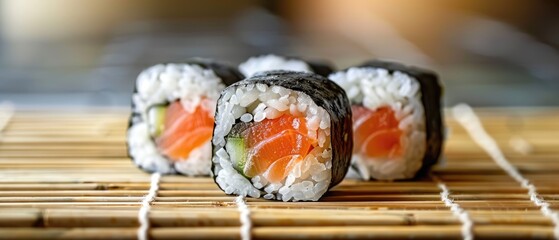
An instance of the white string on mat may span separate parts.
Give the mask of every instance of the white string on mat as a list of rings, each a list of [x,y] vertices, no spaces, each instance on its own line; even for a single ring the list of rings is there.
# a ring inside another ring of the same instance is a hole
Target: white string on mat
[[[237,206],[237,208],[240,214],[240,221],[241,225],[240,230],[241,239],[244,240],[250,240],[251,238],[251,233],[252,223],[250,217],[250,210],[246,204],[245,199],[244,201],[244,196],[238,196],[235,201]]]
[[[0,134],[8,124],[13,116],[15,111],[14,108],[13,104],[10,102],[5,101],[0,103]]]
[[[149,239],[148,236],[148,231],[150,226],[149,213],[151,208],[151,204],[155,199],[156,196],[159,189],[159,185],[161,174],[157,172],[151,174],[150,188],[147,195],[144,196],[141,203],[141,207],[138,214],[138,220],[141,226],[138,228],[137,235],[139,240],[145,240]]]
[[[497,164],[510,176],[521,185],[522,188],[527,189],[530,199],[536,206],[540,207],[540,210],[544,216],[550,218],[554,225],[554,237],[559,240],[559,213],[551,209],[549,203],[544,198],[540,196],[534,184],[533,184],[520,173],[517,168],[508,161],[493,138],[487,133],[483,127],[479,118],[472,109],[471,107],[465,104],[459,104],[452,108],[452,113],[454,117],[467,131],[475,142],[488,153]]]
[[[470,240],[474,239],[474,235],[473,231],[474,223],[467,211],[463,209],[460,205],[450,198],[450,191],[444,182],[439,178],[431,173],[431,178],[436,182],[438,187],[441,191],[440,193],[441,199],[445,206],[450,208],[451,211],[454,216],[457,217],[462,224],[461,231],[462,236],[464,240]]]

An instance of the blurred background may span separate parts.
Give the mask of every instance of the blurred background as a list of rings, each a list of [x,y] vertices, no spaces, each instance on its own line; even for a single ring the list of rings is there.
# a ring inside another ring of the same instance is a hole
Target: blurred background
[[[559,106],[559,1],[555,0],[416,0],[349,0],[345,1],[333,0],[239,0],[233,1],[203,0],[0,0],[0,101],[11,101],[18,107],[58,107],[79,108],[85,106],[94,106],[119,108],[128,106],[135,78],[144,67],[163,62],[179,62],[186,58],[195,56],[219,59],[236,65],[253,55],[269,53],[302,57],[306,59],[327,59],[338,68],[345,68],[371,58],[389,59],[433,69],[438,72],[445,85],[445,104],[449,106],[462,101],[477,106]]]

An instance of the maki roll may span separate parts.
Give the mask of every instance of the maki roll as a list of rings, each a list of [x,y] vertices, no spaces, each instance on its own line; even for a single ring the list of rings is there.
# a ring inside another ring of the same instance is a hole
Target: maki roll
[[[220,91],[225,88],[225,84],[232,83],[242,79],[242,74],[235,69],[222,64],[202,59],[193,59],[181,64],[160,64],[148,68],[139,74],[132,98],[132,114],[130,118],[127,139],[128,152],[134,163],[144,170],[151,172],[158,172],[166,174],[177,173],[191,176],[204,175],[209,175],[211,158],[211,145],[210,141],[213,129],[215,106]]]
[[[441,100],[442,88],[435,73],[430,71],[413,67],[408,67],[397,63],[378,61],[369,61],[362,65],[331,74],[329,78],[344,88],[352,104],[354,140],[355,146],[353,150],[352,167],[364,179],[394,180],[412,178],[424,172],[437,162],[441,152],[443,137],[442,133]]]
[[[270,54],[268,55],[263,55],[249,58],[246,62],[240,64],[239,69],[245,76],[250,77],[260,72],[270,71],[275,70],[298,71],[303,72],[312,72],[326,77],[333,72],[332,67],[328,64],[323,62],[309,61],[303,61],[302,59],[290,57],[284,57]]]
[[[232,85],[223,90],[219,98],[215,118],[215,127],[212,140],[213,147],[212,170],[215,182],[225,193],[269,199],[288,201],[316,201],[330,188],[342,181],[350,164],[352,146],[351,109],[344,91],[332,81],[313,73],[285,71],[271,71],[261,73]]]

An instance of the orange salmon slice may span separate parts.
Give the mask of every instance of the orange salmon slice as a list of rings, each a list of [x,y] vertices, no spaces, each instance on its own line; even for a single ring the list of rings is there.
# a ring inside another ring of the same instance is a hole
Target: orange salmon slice
[[[210,141],[213,129],[214,120],[207,110],[200,105],[191,113],[187,112],[179,101],[175,101],[169,105],[165,115],[164,130],[160,137],[156,137],[156,144],[158,148],[162,153],[173,161],[177,161],[188,157],[191,152],[197,148]]]
[[[244,174],[248,177],[252,177],[261,174],[271,182],[281,182],[291,170],[295,164],[303,160],[313,148],[316,143],[316,139],[309,138],[305,118],[301,117],[296,117],[286,114],[274,119],[266,119],[261,122],[255,123],[241,134],[247,142],[248,159],[244,169]]]
[[[380,107],[375,110],[371,110],[363,106],[353,105],[352,108],[353,117],[354,145],[353,153],[360,153],[372,158],[393,158],[400,157],[403,153],[403,147],[400,139],[403,133],[398,127],[399,123],[395,116],[395,112],[390,107]]]

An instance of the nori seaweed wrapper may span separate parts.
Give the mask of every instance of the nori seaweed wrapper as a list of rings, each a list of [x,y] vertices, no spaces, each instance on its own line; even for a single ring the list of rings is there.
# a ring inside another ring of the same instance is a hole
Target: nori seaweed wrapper
[[[415,78],[420,83],[421,99],[425,112],[426,134],[426,150],[422,166],[416,174],[416,177],[421,176],[428,172],[432,165],[434,165],[438,160],[442,151],[443,135],[443,121],[441,112],[442,106],[442,96],[443,90],[436,73],[432,71],[415,67],[407,66],[399,63],[375,60],[371,60],[364,63],[357,67],[369,67],[386,69],[391,73],[396,71],[404,73]]]
[[[181,63],[175,63],[178,64],[182,64],[197,65],[205,69],[209,69],[213,70],[216,75],[221,79],[225,86],[228,86],[245,78],[243,74],[239,72],[236,68],[224,63],[218,62],[210,59],[202,58],[191,58]],[[129,129],[135,124],[146,120],[142,118],[140,113],[131,110],[131,114],[129,118],[128,123],[127,129]],[[130,150],[128,144],[126,144],[127,152],[128,157],[135,163],[132,156],[131,157]],[[134,83],[133,94],[137,94],[137,85],[135,79]],[[131,100],[131,108],[132,110],[136,108],[135,103]],[[166,65],[170,63],[162,63]],[[143,171],[144,169],[140,167]]]
[[[251,77],[236,83],[223,90],[218,101],[218,106],[222,103],[222,99],[228,88],[245,87],[250,84],[264,84],[268,86],[280,86],[295,91],[307,94],[314,102],[318,106],[324,109],[330,116],[330,136],[332,152],[332,178],[329,187],[330,189],[340,183],[344,178],[350,165],[353,146],[352,117],[351,112],[351,105],[343,89],[331,80],[314,73],[276,70],[259,73]],[[215,164],[212,160],[212,174],[215,182],[216,178],[214,171]],[[212,143],[214,157],[217,150]],[[219,114],[223,114],[216,110],[216,119]],[[238,118],[234,124],[241,123]]]
[[[326,77],[332,73],[334,71],[333,70],[332,66],[328,63],[324,61],[306,61],[306,62],[312,70],[315,73],[324,77]]]

